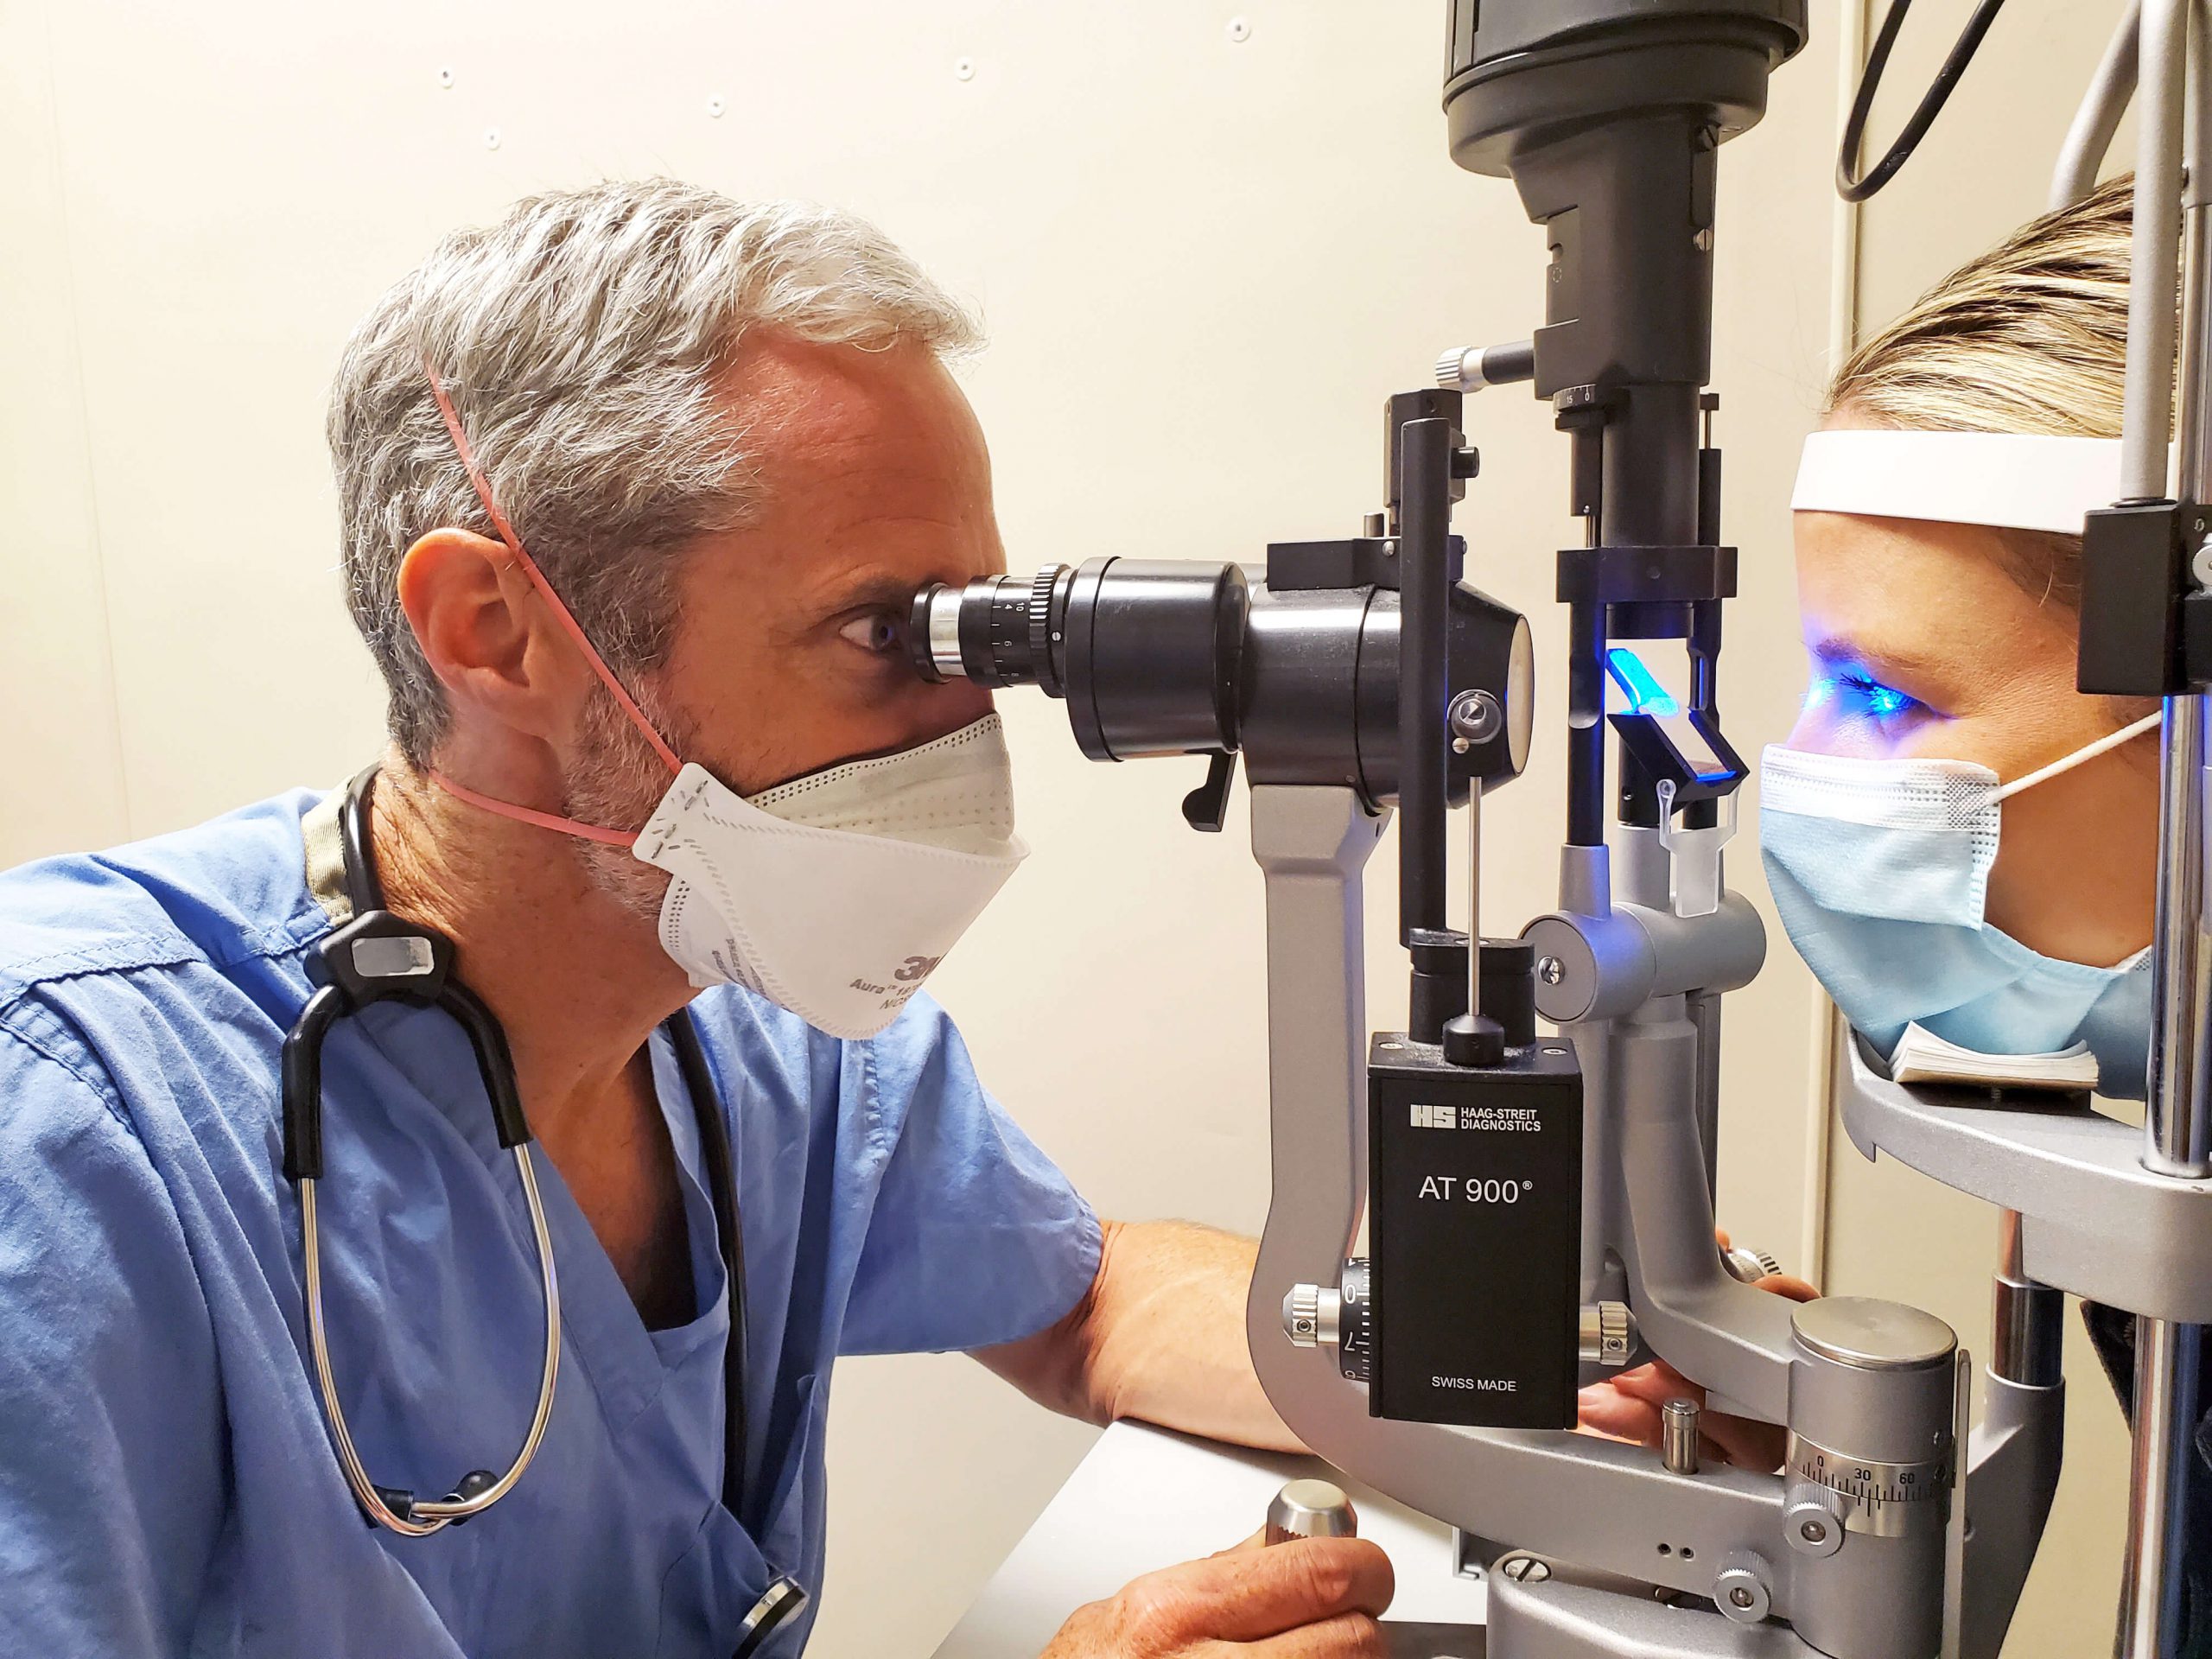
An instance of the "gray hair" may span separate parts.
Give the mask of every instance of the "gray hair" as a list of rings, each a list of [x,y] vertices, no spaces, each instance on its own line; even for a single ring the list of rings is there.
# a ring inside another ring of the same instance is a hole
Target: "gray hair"
[[[435,365],[503,512],[610,666],[626,678],[664,660],[673,632],[675,555],[691,537],[744,524],[759,505],[761,484],[741,421],[715,398],[715,381],[747,333],[765,328],[812,343],[881,350],[905,340],[950,356],[979,343],[976,321],[873,226],[836,211],[789,202],[745,204],[670,180],[608,183],[523,200],[493,227],[454,232],[377,302],[350,338],[335,377],[327,426],[340,504],[342,563],[350,610],[387,683],[391,733],[411,764],[423,767],[447,726],[448,707],[398,602],[396,579],[404,553],[427,531],[449,526],[495,535],[436,410],[423,365]]]

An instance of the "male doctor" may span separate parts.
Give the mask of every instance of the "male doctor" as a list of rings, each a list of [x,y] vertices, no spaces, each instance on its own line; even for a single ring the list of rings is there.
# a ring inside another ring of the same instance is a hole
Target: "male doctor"
[[[844,215],[651,181],[547,194],[446,241],[375,305],[344,352],[329,414],[348,602],[388,689],[391,747],[356,786],[367,832],[348,855],[338,793],[291,793],[157,841],[0,874],[0,1652],[341,1659],[664,1656],[794,1655],[804,1643],[824,1558],[823,1423],[840,1354],[963,1349],[1051,1408],[1096,1422],[1128,1416],[1261,1447],[1296,1448],[1256,1384],[1243,1336],[1250,1243],[1192,1224],[1103,1223],[981,1086],[957,1032],[918,986],[1018,861],[1005,748],[986,693],[912,676],[898,632],[914,589],[1003,570],[984,441],[944,360],[974,343],[969,318],[880,233]],[[463,1028],[442,1009],[380,1001],[338,1023],[321,1046],[318,1268],[332,1387],[366,1491],[349,1483],[311,1349],[303,1186],[289,1179],[279,1055],[315,988],[321,945],[353,920],[366,864],[403,922],[452,941],[455,969],[505,1029],[559,1286],[558,1381],[543,1438],[518,1481],[465,1523],[414,1537],[372,1522],[450,1492],[481,1497],[531,1426],[546,1347],[534,1216]],[[1238,1551],[1153,1574],[1071,1616],[1046,1659],[1341,1659],[1378,1655],[1391,1569],[1371,1543],[1325,1539]],[[1661,1370],[1586,1400],[1591,1426],[1649,1440],[1660,1399],[1688,1386]],[[1771,1462],[1763,1428],[1707,1417],[1728,1451]]]
[[[329,413],[348,601],[388,687],[391,742],[367,791],[368,848],[390,910],[454,942],[457,969],[503,1025],[530,1128],[561,1294],[559,1381],[546,1436],[520,1481],[477,1518],[419,1538],[370,1525],[340,1470],[308,1348],[299,1190],[284,1176],[278,1052],[309,995],[315,947],[350,916],[335,795],[290,794],[137,846],[0,875],[0,1650],[60,1656],[728,1656],[779,1578],[818,1592],[823,1559],[823,1421],[840,1354],[963,1349],[1045,1404],[1096,1422],[1126,1415],[1262,1446],[1294,1444],[1257,1389],[1242,1337],[1250,1246],[1194,1225],[1103,1224],[981,1086],[957,1032],[918,984],[1016,862],[1005,749],[986,694],[906,672],[896,626],[914,588],[1003,569],[983,437],[942,359],[972,343],[969,321],[900,251],[850,218],[659,182],[609,185],[524,201],[493,228],[454,233],[378,302],[345,350]],[[323,1046],[320,1269],[336,1394],[369,1478],[430,1498],[511,1456],[531,1420],[544,1346],[537,1250],[515,1165],[496,1141],[475,1055],[446,1013],[388,1002],[341,1022]],[[1372,1544],[1322,1540],[1171,1568],[1071,1617],[1050,1656],[1372,1656],[1392,1578]],[[717,1121],[734,1168],[743,1294],[728,1283],[705,1147]],[[724,1444],[731,1310],[742,1309],[744,1444]],[[669,1026],[689,1009],[711,1088],[689,1085]],[[810,1607],[759,1649],[796,1654]]]

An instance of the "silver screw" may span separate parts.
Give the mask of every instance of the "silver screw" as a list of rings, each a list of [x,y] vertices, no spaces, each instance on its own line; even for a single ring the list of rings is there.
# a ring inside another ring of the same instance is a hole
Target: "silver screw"
[[[1729,1599],[1738,1609],[1750,1609],[1755,1603],[1755,1597],[1750,1590],[1740,1586],[1730,1592]]]
[[[1231,42],[1241,43],[1249,39],[1252,31],[1249,21],[1241,16],[1230,20],[1225,31]]]
[[[2192,558],[2191,568],[2192,575],[2200,588],[2212,588],[2212,536],[2209,536],[2201,542]]]
[[[976,72],[976,67],[973,59],[963,57],[956,60],[952,69],[957,79],[965,82],[973,79]]]
[[[1700,252],[1709,253],[1713,251],[1714,241],[1713,232],[1709,227],[1698,232],[1694,238],[1695,246]]]
[[[1825,1524],[1816,1520],[1808,1520],[1801,1525],[1800,1535],[1808,1543],[1817,1545],[1826,1541],[1827,1529]]]
[[[724,115],[727,107],[724,99],[719,95],[713,95],[707,99],[706,111],[710,118],[719,118]]]
[[[1547,956],[1539,960],[1536,969],[1539,977],[1548,985],[1556,986],[1562,982],[1566,976],[1565,965],[1556,956]]]
[[[449,67],[442,67],[437,71],[436,80],[441,88],[451,90],[456,83],[454,71]]]
[[[1506,1577],[1518,1582],[1541,1583],[1548,1580],[1551,1573],[1548,1564],[1533,1557],[1516,1556],[1504,1562],[1500,1568]]]
[[[1496,735],[1503,725],[1503,711],[1497,698],[1486,690],[1464,691],[1453,699],[1447,711],[1447,725],[1455,736],[1471,744],[1486,741]]]

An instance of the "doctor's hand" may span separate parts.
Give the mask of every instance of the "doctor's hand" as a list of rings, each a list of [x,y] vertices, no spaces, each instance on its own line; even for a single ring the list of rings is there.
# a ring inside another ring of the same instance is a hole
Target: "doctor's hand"
[[[1305,1539],[1265,1548],[1257,1535],[1231,1550],[1139,1577],[1114,1597],[1077,1610],[1039,1659],[1385,1659],[1387,1646],[1376,1621],[1392,1599],[1395,1585],[1389,1560],[1375,1543],[1355,1538]]]
[[[1667,1401],[1688,1396],[1704,1407],[1706,1390],[1662,1361],[1623,1372],[1580,1391],[1578,1399],[1580,1427],[1585,1431],[1656,1447],[1661,1443],[1661,1414]],[[1784,1430],[1777,1425],[1707,1411],[1700,1417],[1700,1455],[1707,1459],[1764,1472],[1778,1469],[1784,1454]],[[1755,1287],[1800,1302],[1815,1300],[1820,1293],[1802,1279],[1777,1273],[1758,1281]]]

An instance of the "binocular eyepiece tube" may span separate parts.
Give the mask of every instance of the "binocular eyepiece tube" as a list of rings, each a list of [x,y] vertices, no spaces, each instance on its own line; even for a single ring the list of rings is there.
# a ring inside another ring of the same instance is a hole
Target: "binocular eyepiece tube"
[[[1273,547],[1263,574],[1234,563],[1110,557],[1045,567],[1031,577],[986,575],[959,587],[931,582],[914,595],[906,627],[910,665],[927,682],[963,679],[993,689],[1032,684],[1067,703],[1073,733],[1086,756],[1105,761],[1177,754],[1242,755],[1251,783],[1350,785],[1374,810],[1395,803],[1398,785],[1400,594],[1371,569],[1330,561],[1312,543]],[[1471,777],[1492,784],[1519,773],[1528,753],[1533,715],[1528,626],[1522,616],[1461,583],[1451,591],[1447,652],[1451,692],[1485,690],[1504,713],[1496,732],[1451,754],[1451,798],[1464,802]]]
[[[936,583],[917,593],[909,622],[912,664],[925,680],[962,677],[991,688],[1031,684],[1066,701],[1077,743],[1094,760],[1122,760],[1147,755],[1233,752],[1239,747],[1238,683],[1245,652],[1250,588],[1241,567],[1229,563],[1109,558],[1041,569],[1033,578],[983,576],[957,590]]]

